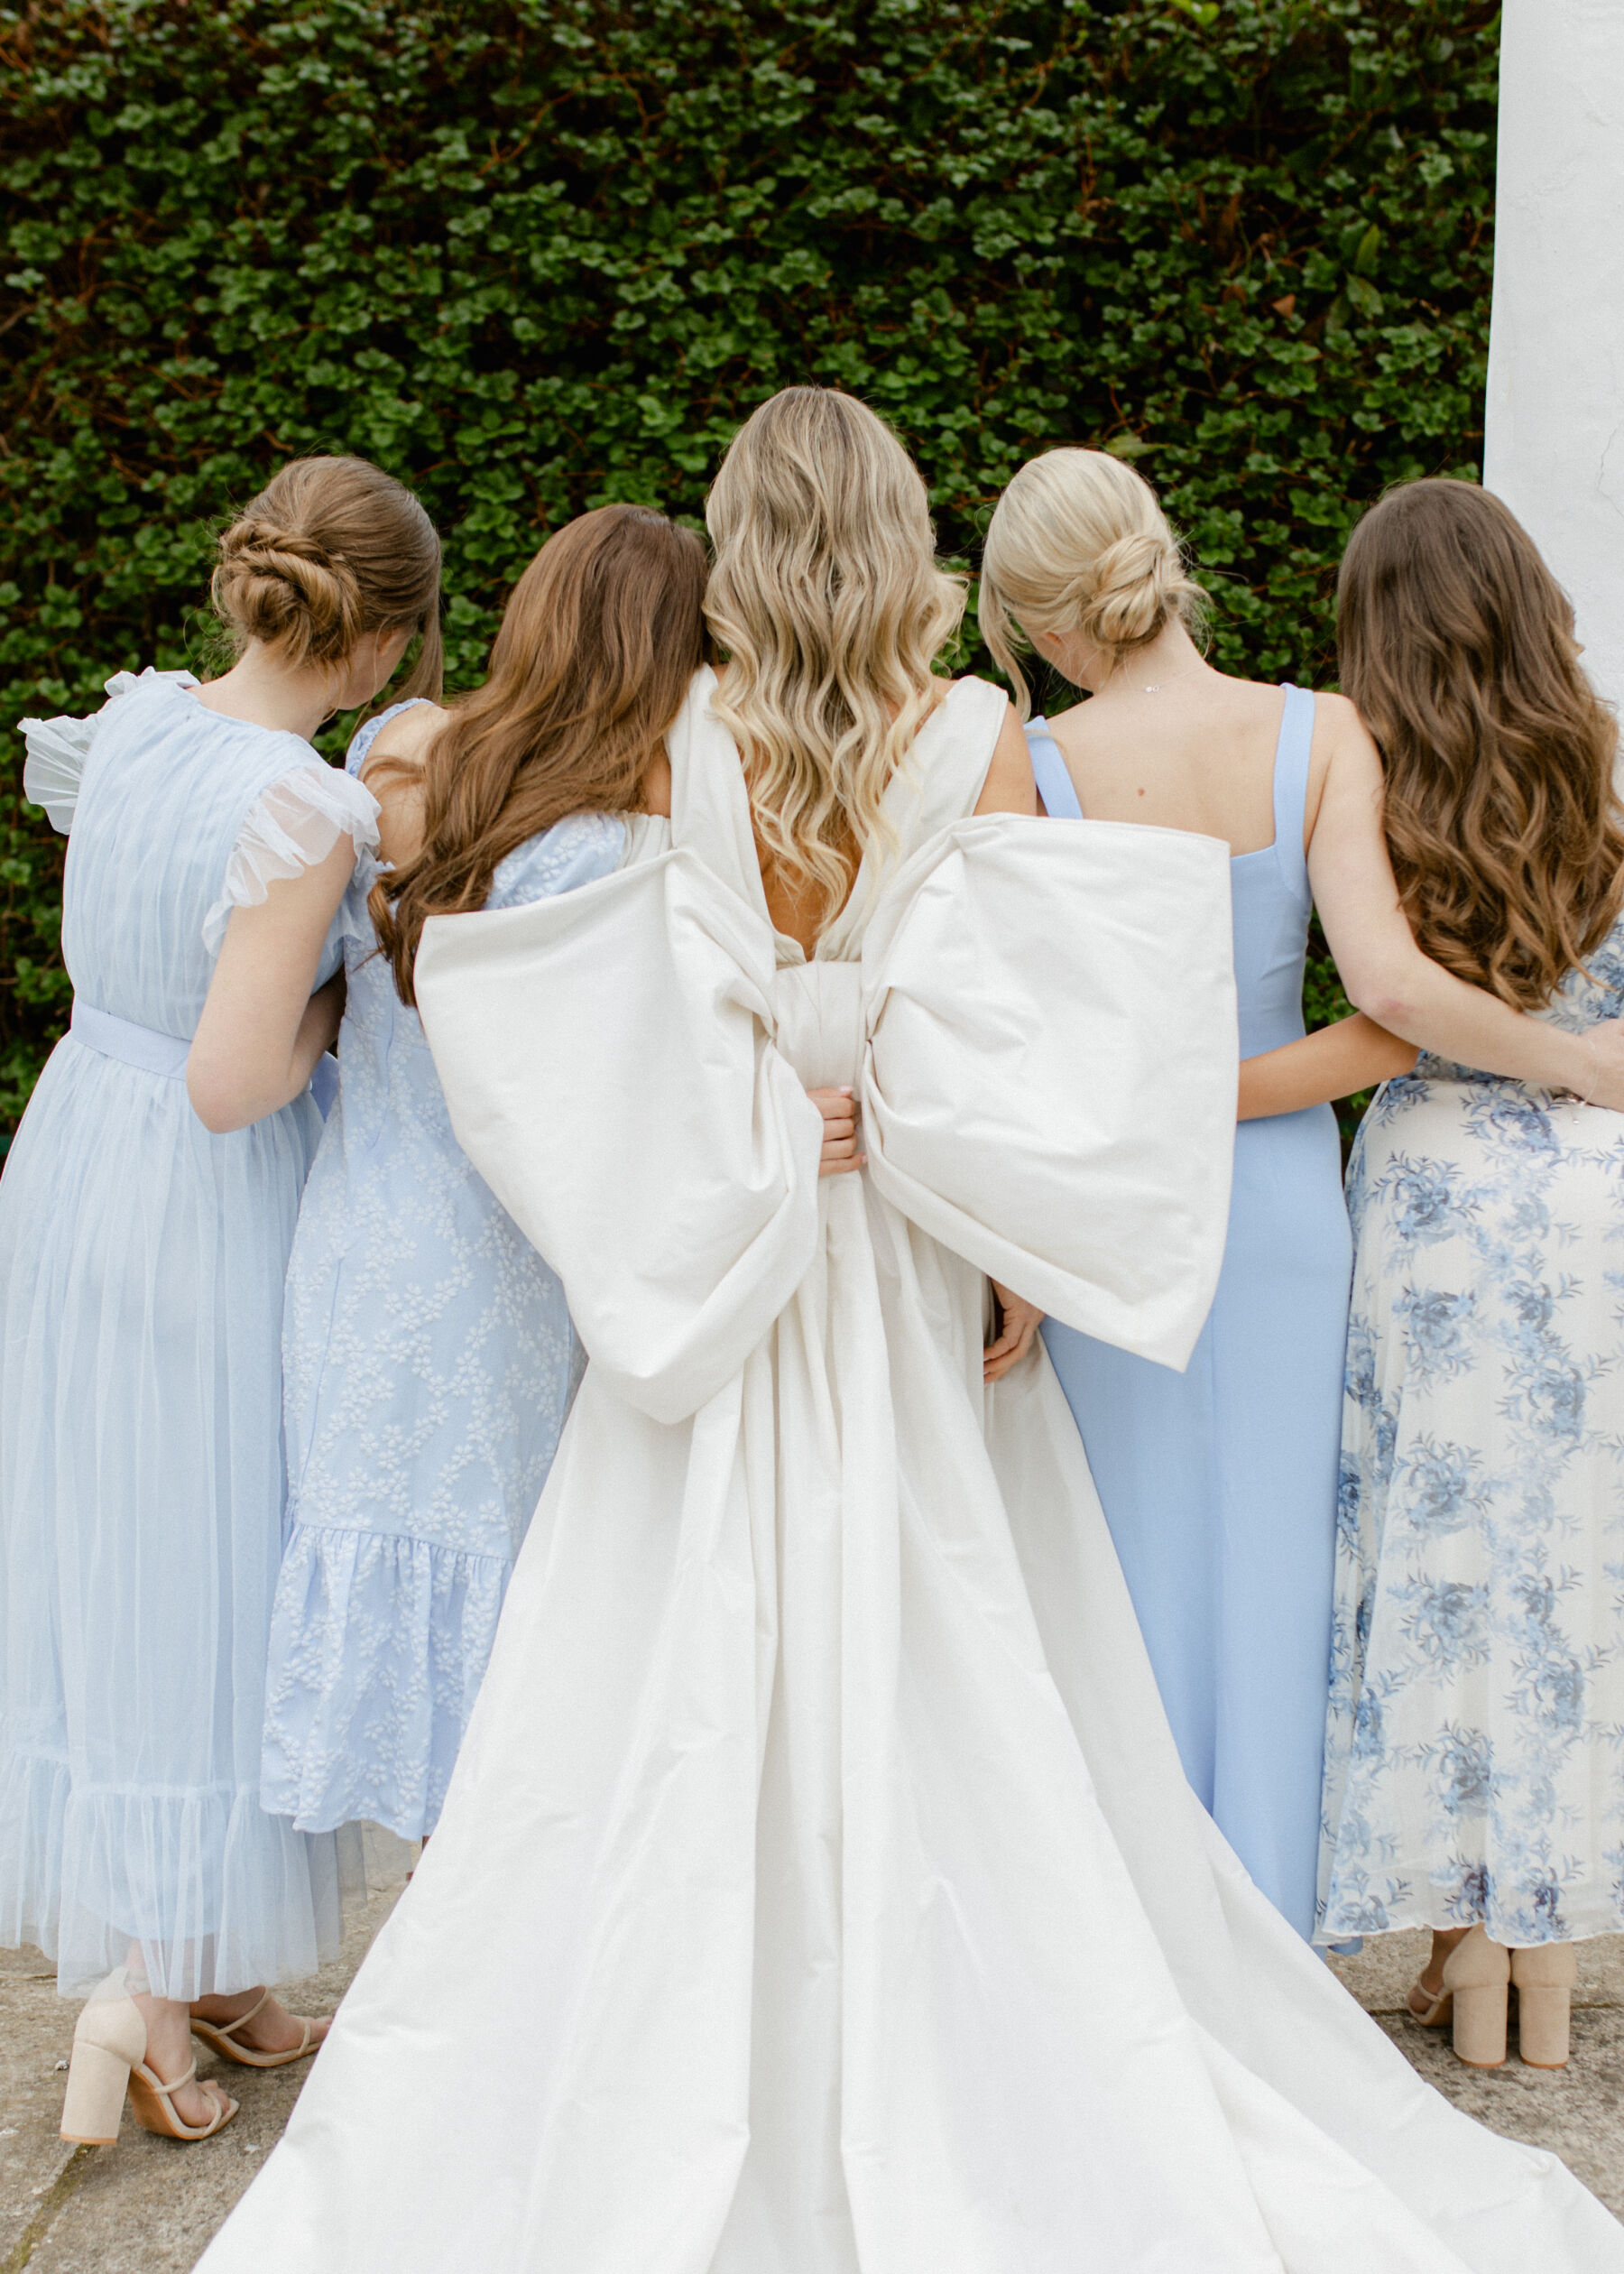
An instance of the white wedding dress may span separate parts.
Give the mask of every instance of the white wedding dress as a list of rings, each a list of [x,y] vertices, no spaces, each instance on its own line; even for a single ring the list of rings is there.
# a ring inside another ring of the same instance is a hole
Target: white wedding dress
[[[1183,834],[972,814],[1004,711],[995,689],[962,681],[925,729],[888,796],[898,858],[858,890],[810,963],[769,927],[737,753],[708,712],[704,672],[673,736],[672,848],[557,901],[432,923],[417,967],[420,1002],[461,1142],[563,1280],[591,1363],[521,1560],[438,1832],[345,2001],[282,2141],[203,2261],[208,2274],[1560,2274],[1624,2269],[1624,2232],[1552,2157],[1494,2139],[1435,2095],[1247,1880],[1186,1786],[1068,1410],[1041,1349],[992,1393],[981,1385],[985,1271],[1088,1333],[1182,1363],[1210,1300],[1223,1243],[1236,1070],[1226,847]],[[803,1085],[860,1083],[869,1171],[817,1183],[820,1123]]]

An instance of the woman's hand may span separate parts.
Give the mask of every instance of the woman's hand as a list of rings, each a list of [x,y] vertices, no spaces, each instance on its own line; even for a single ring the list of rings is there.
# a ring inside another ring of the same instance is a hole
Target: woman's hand
[[[1045,1314],[1039,1309],[995,1281],[992,1282],[1001,1312],[996,1337],[983,1353],[983,1382],[995,1382],[1028,1355]]]
[[[820,1179],[851,1172],[866,1167],[867,1156],[858,1151],[856,1130],[858,1113],[852,1087],[809,1089],[807,1094],[825,1118],[824,1139],[818,1173]]]

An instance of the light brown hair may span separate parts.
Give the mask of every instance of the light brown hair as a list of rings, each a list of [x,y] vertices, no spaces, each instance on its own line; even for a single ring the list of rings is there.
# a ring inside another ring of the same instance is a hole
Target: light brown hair
[[[389,957],[401,1002],[414,1003],[413,966],[423,924],[429,915],[483,909],[498,864],[532,837],[573,813],[628,811],[640,805],[649,772],[704,656],[705,550],[697,536],[644,507],[612,504],[567,523],[542,546],[510,596],[484,684],[458,703],[429,744],[418,775],[423,800],[423,838],[418,856],[374,888],[370,906],[381,951]]]
[[[317,456],[292,460],[246,505],[220,536],[210,590],[215,610],[239,650],[249,640],[260,640],[295,664],[342,665],[365,632],[409,629],[422,635],[420,655],[399,695],[440,696],[442,673],[439,594],[441,555],[439,540],[422,504],[408,488],[366,460],[350,456]]]
[[[1175,615],[1199,634],[1206,605],[1206,593],[1186,573],[1179,544],[1152,488],[1132,467],[1108,452],[1069,447],[1049,450],[1019,467],[997,504],[985,537],[978,606],[980,628],[995,660],[1010,681],[1020,717],[1030,716],[1030,693],[1019,655],[1035,633],[1080,634],[1116,667],[1130,652],[1151,641]]]
[[[890,777],[948,686],[933,673],[934,660],[958,625],[964,604],[964,583],[938,568],[925,482],[899,439],[866,405],[834,389],[795,385],[761,403],[732,442],[707,499],[706,518],[715,551],[706,610],[713,635],[728,658],[712,708],[741,747],[758,845],[773,875],[792,888],[813,886],[831,918],[845,899],[855,857],[889,849],[895,837],[881,805]]]
[[[1499,498],[1464,481],[1427,478],[1392,490],[1358,522],[1341,566],[1336,621],[1342,683],[1377,741],[1384,767],[1386,832],[1403,905],[1420,948],[1439,965],[1521,1010],[1537,1009],[1609,932],[1624,891],[1624,817],[1612,788],[1617,725],[1582,670],[1571,606],[1526,532]]]

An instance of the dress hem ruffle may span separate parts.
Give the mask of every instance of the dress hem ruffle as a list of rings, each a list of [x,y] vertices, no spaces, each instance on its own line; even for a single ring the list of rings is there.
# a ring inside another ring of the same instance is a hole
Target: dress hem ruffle
[[[323,1833],[360,1819],[376,1822],[407,1841],[432,1832],[494,1639],[513,1560],[392,1534],[293,1521],[284,1548],[272,1618],[261,1797],[263,1807],[306,1833]]]
[[[331,1839],[309,1840],[263,1813],[253,1787],[215,1786],[190,1791],[98,1785],[76,1778],[64,1751],[11,1745],[0,1756],[0,1946],[37,1946],[56,1964],[61,1994],[81,1996],[141,1945],[152,1992],[185,2001],[307,1976],[339,1954],[342,1895],[359,1885],[348,1850]]]

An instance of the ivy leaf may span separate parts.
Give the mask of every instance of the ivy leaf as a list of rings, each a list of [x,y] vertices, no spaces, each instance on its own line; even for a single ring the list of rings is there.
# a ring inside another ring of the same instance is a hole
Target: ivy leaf
[[[706,489],[729,436],[754,403],[794,380],[841,384],[872,400],[919,456],[945,555],[973,566],[992,502],[1024,458],[1060,442],[1093,443],[1150,471],[1213,596],[1213,655],[1225,670],[1324,684],[1334,677],[1330,612],[1335,562],[1362,503],[1409,475],[1476,471],[1490,287],[1499,8],[1493,0],[81,0],[0,9],[0,696],[5,717],[92,707],[114,669],[210,665],[218,649],[205,602],[212,529],[295,451],[355,448],[414,484],[445,536],[448,683],[477,678],[507,590],[549,529],[600,499],[634,498],[701,526]],[[61,845],[22,800],[20,743],[0,779],[0,1129],[20,1111],[71,993],[58,951]],[[971,611],[956,668],[990,670]],[[1336,1000],[1322,959],[1315,1003]]]

